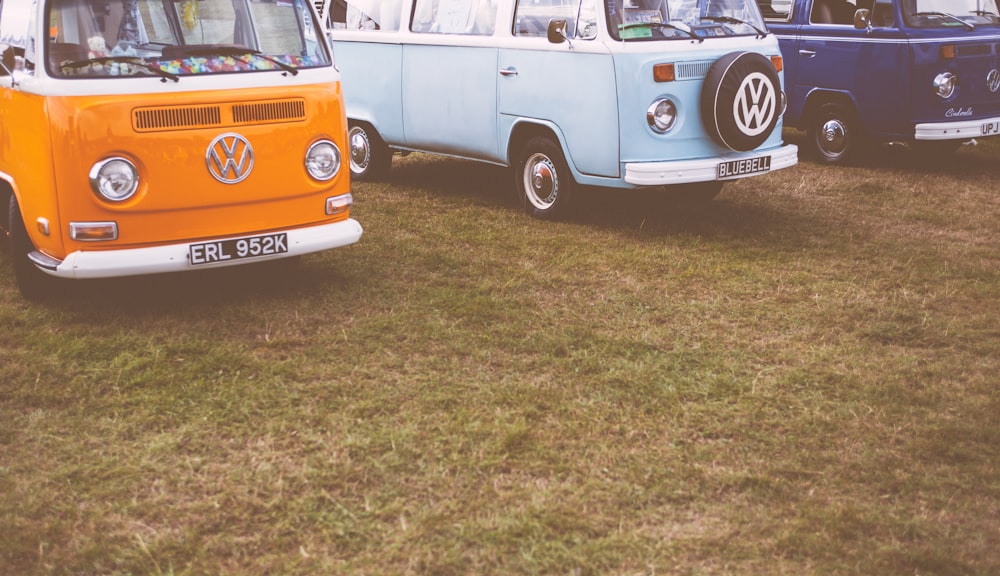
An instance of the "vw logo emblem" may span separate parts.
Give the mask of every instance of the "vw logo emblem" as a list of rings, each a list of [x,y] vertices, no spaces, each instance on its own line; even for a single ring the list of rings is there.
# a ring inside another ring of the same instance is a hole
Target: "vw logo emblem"
[[[991,69],[987,76],[986,81],[990,92],[995,93],[1000,89],[1000,73],[996,68]]]
[[[250,173],[253,167],[254,159],[253,149],[248,140],[239,134],[231,133],[225,133],[215,138],[208,147],[206,153],[206,161],[208,170],[215,179],[225,184],[235,184],[245,179]]]
[[[771,83],[766,75],[760,72],[752,72],[744,78],[738,90],[733,103],[733,112],[737,127],[743,134],[749,137],[757,136],[768,129],[774,116],[777,112],[777,99]]]

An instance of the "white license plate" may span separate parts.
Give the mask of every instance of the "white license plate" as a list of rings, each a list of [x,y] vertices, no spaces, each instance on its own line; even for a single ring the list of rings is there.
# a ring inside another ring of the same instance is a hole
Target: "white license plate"
[[[1000,121],[991,122],[982,124],[981,128],[981,132],[982,136],[995,136],[1000,135]]]
[[[278,233],[251,237],[193,244],[189,246],[189,260],[191,265],[200,265],[258,257],[279,254],[288,252],[287,235],[283,233]]]
[[[764,156],[723,162],[718,165],[717,175],[719,180],[731,179],[753,174],[764,173],[769,171],[771,167],[771,156]]]

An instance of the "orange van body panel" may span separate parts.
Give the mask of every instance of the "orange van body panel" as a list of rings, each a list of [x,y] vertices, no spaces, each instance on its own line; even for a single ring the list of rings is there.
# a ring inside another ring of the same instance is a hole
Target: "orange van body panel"
[[[38,249],[50,253],[58,253],[61,249],[61,231],[53,228],[49,236],[41,235],[34,224],[39,217],[46,217],[53,225],[59,221],[59,209],[55,187],[51,143],[48,127],[49,117],[46,110],[48,97],[9,90],[0,91],[0,163],[10,177],[14,193],[18,197],[29,233]],[[1,206],[6,213],[7,205]]]
[[[12,107],[11,121],[31,123],[39,128],[27,131],[25,125],[12,131],[21,135],[30,133],[38,152],[27,157],[15,179],[32,187],[17,192],[35,248],[59,260],[76,250],[107,250],[195,241],[241,234],[248,230],[275,231],[348,219],[349,211],[331,217],[325,214],[325,198],[351,192],[346,157],[338,175],[323,183],[310,178],[304,166],[308,146],[321,139],[333,140],[340,150],[348,150],[340,82],[295,87],[294,92],[268,87],[227,91],[162,94],[39,97],[21,94],[13,98],[25,100]],[[227,133],[239,133],[253,145],[253,170],[246,179],[233,185],[220,182],[209,173],[206,155],[214,138]],[[117,204],[98,196],[91,188],[88,174],[95,163],[114,156],[129,158],[138,168],[140,185],[136,195]],[[118,224],[119,238],[113,241],[81,242],[69,239],[68,223],[113,221]],[[29,225],[39,216],[63,225],[46,237]],[[203,110],[216,112],[205,117]]]

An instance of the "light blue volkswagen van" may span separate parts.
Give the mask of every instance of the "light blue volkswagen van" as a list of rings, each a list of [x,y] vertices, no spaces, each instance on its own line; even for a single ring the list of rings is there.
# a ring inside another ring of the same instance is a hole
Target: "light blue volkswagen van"
[[[796,164],[797,148],[782,141],[782,58],[776,38],[766,30],[755,0],[327,0],[321,6],[342,74],[349,126],[350,165],[355,180],[385,176],[395,152],[421,151],[512,167],[513,181],[529,214],[551,218],[566,210],[578,185],[602,187],[609,191],[660,186],[673,193],[714,198],[725,181],[764,174]]]

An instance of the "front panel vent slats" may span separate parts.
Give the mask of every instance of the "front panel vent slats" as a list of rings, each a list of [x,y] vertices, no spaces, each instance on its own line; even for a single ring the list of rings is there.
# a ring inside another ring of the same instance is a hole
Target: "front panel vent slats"
[[[293,98],[294,99],[270,100],[197,106],[170,106],[137,108],[132,111],[132,123],[134,131],[142,133],[150,132],[230,127],[287,122],[299,122],[307,119],[305,99]]]
[[[133,115],[133,125],[135,130],[139,132],[154,131],[169,129],[180,129],[221,126],[222,122],[220,106],[202,106],[200,107],[176,107],[135,109]]]
[[[282,100],[248,103],[244,104],[234,104],[232,108],[233,122],[239,124],[282,122],[292,120],[303,120],[305,116],[305,101],[300,99]]]
[[[709,60],[704,62],[699,62],[679,63],[676,67],[676,76],[677,80],[695,79],[704,77],[707,73],[712,63]]]

